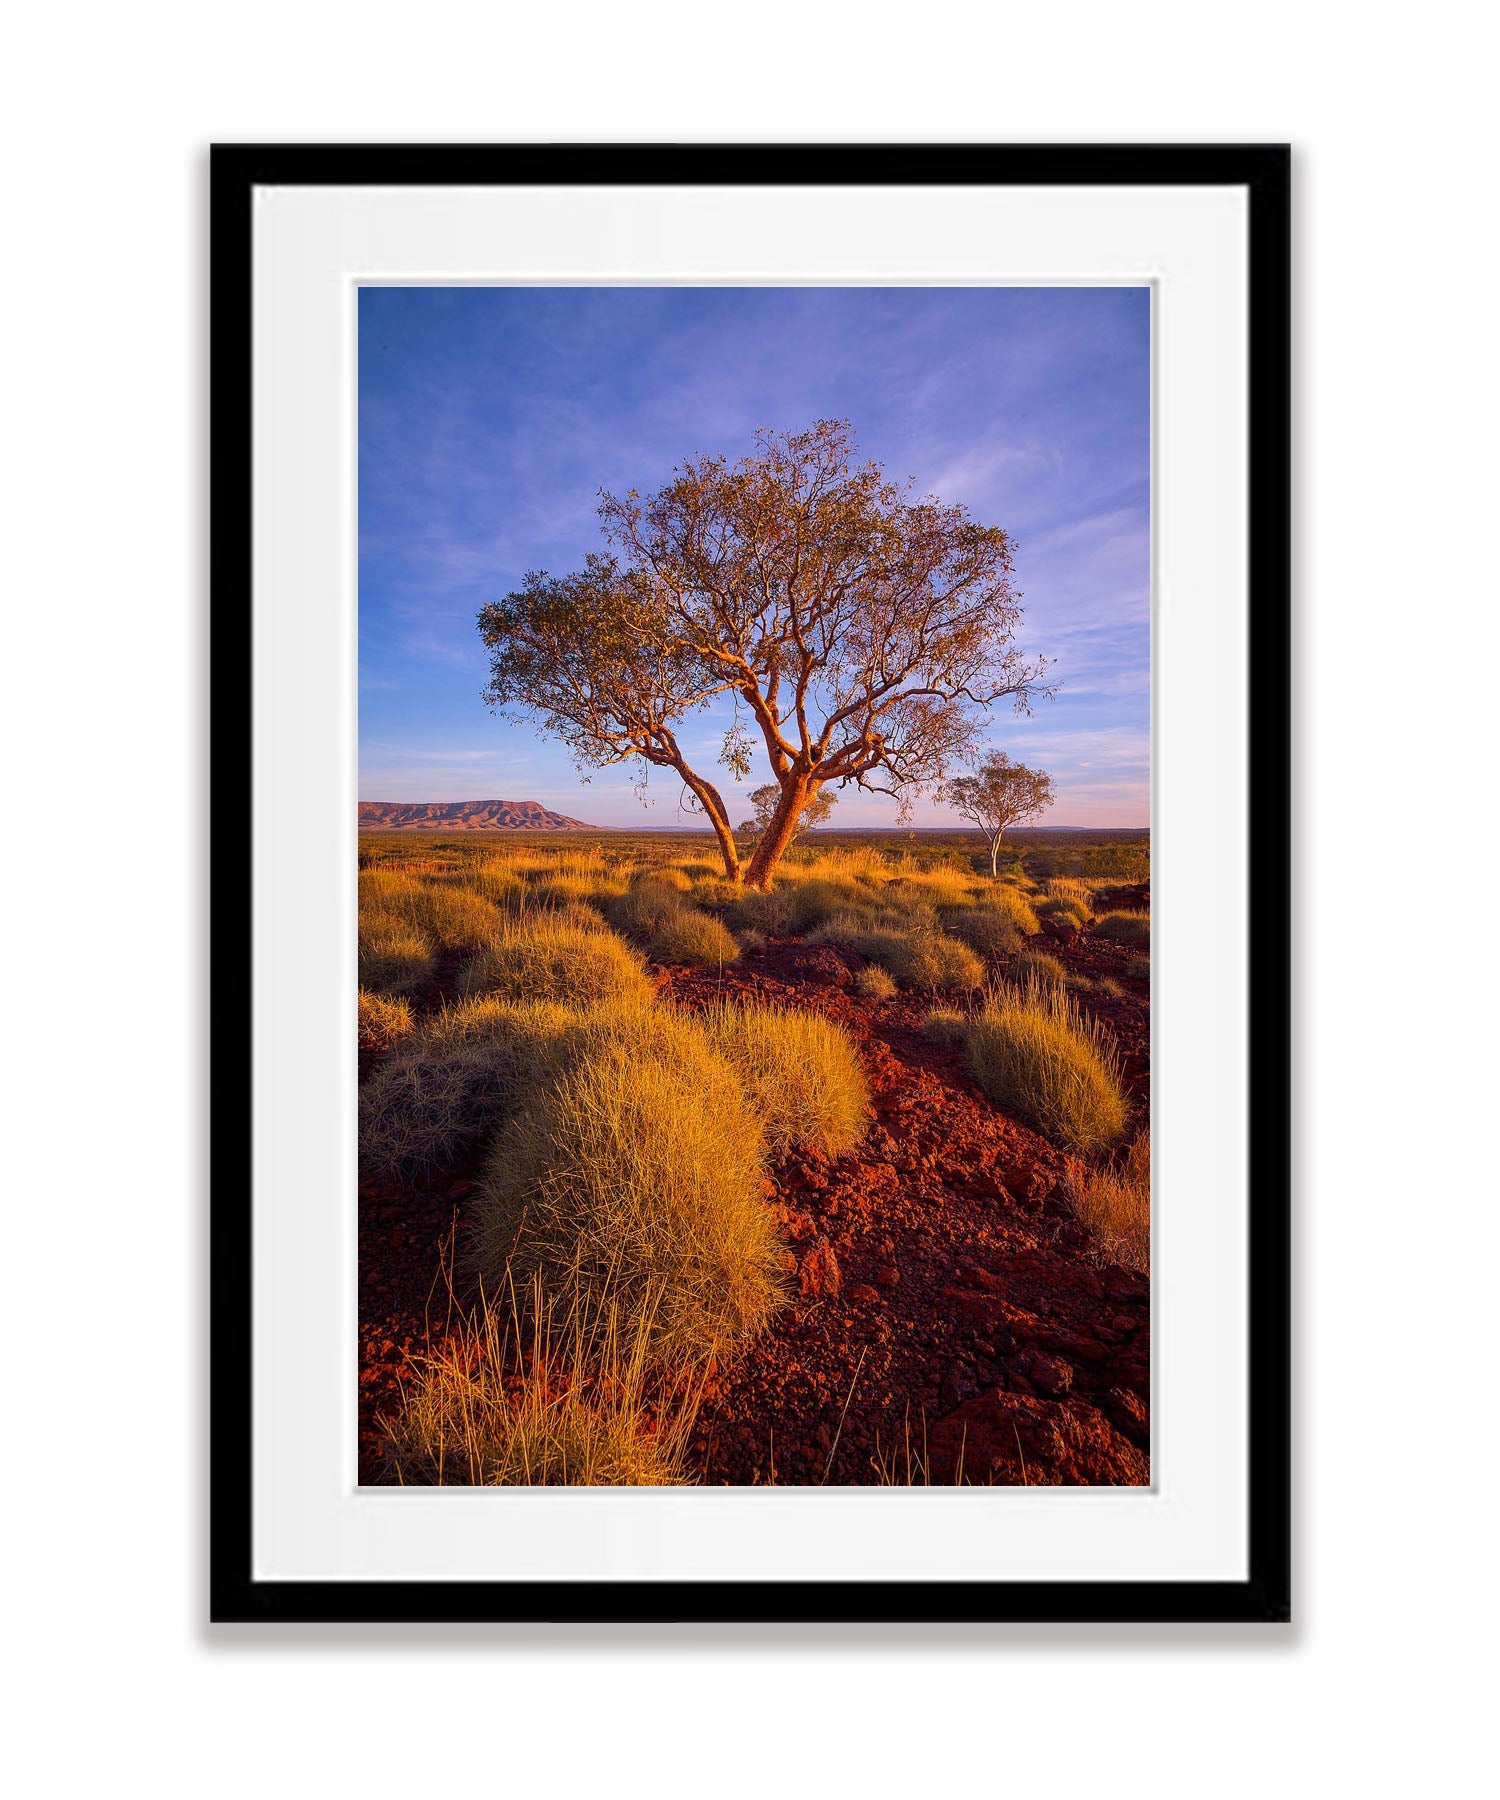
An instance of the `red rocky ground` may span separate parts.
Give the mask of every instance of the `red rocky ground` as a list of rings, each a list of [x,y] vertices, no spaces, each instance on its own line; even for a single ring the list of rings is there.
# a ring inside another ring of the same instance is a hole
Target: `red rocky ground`
[[[766,1189],[782,1227],[791,1303],[737,1360],[710,1375],[693,1447],[699,1480],[720,1484],[904,1481],[1117,1485],[1149,1482],[1149,1282],[1101,1257],[1063,1198],[1066,1157],[983,1100],[956,1053],[931,1046],[918,1030],[928,1003],[905,997],[873,1004],[848,989],[855,956],[779,942],[724,972],[663,971],[663,998],[692,1009],[721,996],[798,1004],[841,1022],[859,1045],[871,1089],[875,1120],[858,1150],[834,1161],[797,1153],[771,1169]],[[430,1190],[362,1185],[360,1227],[361,1479],[378,1482],[385,1472],[378,1416],[394,1407],[404,1360],[440,1332],[448,1303],[439,1267],[472,1186],[470,1168]],[[1093,988],[1080,997],[1119,1039],[1134,1110],[1146,1122],[1149,1029],[1146,985],[1123,979],[1127,948],[1087,937],[1046,946],[1072,971],[1120,983],[1118,997]],[[1120,904],[1146,898],[1125,890]]]

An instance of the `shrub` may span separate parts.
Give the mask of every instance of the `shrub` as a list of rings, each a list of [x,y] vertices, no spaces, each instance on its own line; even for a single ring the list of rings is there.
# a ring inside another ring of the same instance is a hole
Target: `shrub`
[[[1022,939],[1018,928],[1006,914],[992,907],[970,907],[947,915],[944,920],[945,929],[982,957],[993,958],[1012,953],[1020,946]]]
[[[761,1191],[762,1137],[734,1072],[697,1025],[679,1015],[653,1008],[594,1030],[562,1076],[537,1091],[499,1134],[474,1204],[477,1261],[482,1277],[496,1286],[508,1267],[521,1277],[536,1272],[550,1297],[584,1316],[600,1318],[607,1307],[617,1309],[622,1331],[648,1333],[654,1351],[666,1359],[697,1359],[758,1328],[781,1302],[779,1243]]]
[[[1067,971],[1057,959],[1045,952],[1035,951],[1021,954],[1011,965],[1007,973],[1012,982],[1023,987],[1029,983],[1060,989],[1066,985],[1068,980]]]
[[[1088,1155],[1105,1153],[1119,1140],[1126,1126],[1127,1109],[1115,1052],[1102,1027],[1082,1015],[1070,995],[1031,982],[1024,990],[1002,987],[992,992],[982,1012],[969,1021],[966,1037],[968,1057],[979,1084],[992,1101],[1063,1147]]]
[[[1150,945],[1150,913],[1117,911],[1107,913],[1096,921],[1094,928],[1095,935],[1109,940],[1126,944]]]
[[[535,1296],[526,1322],[514,1306],[514,1323],[502,1328],[495,1308],[487,1303],[433,1355],[416,1360],[415,1380],[405,1387],[398,1415],[384,1422],[393,1474],[402,1485],[663,1486],[684,1484],[684,1458],[696,1411],[696,1394],[661,1396],[650,1388],[644,1336],[622,1344],[617,1331],[567,1323],[555,1328],[544,1302]]]
[[[948,1009],[934,1009],[925,1015],[921,1028],[922,1034],[927,1040],[944,1048],[957,1048],[965,1041],[967,1022],[962,1014]]]
[[[580,1007],[617,999],[646,999],[654,990],[639,955],[612,933],[587,928],[544,912],[528,915],[508,923],[471,965],[466,988],[471,997],[493,992],[515,1000],[553,1000]]]
[[[877,1001],[883,1001],[892,998],[897,992],[896,984],[886,970],[877,964],[871,963],[860,969],[854,978],[853,984],[855,991],[865,998]]]
[[[1150,1140],[1147,1132],[1133,1141],[1120,1165],[1090,1172],[1084,1181],[1075,1204],[1078,1216],[1114,1260],[1147,1275],[1150,1270]]]
[[[1143,982],[1149,984],[1151,977],[1151,964],[1149,954],[1130,957],[1125,965],[1124,974],[1127,979]]]
[[[827,1157],[839,1156],[859,1142],[866,1130],[869,1095],[858,1054],[848,1034],[836,1024],[808,1011],[724,1005],[705,1015],[703,1022],[713,1044],[737,1074],[772,1155],[780,1155],[794,1147],[814,1148]]]
[[[362,988],[358,997],[358,1045],[361,1052],[380,1052],[388,1050],[411,1032],[413,1024],[411,1009],[405,1000],[388,998],[368,992]]]
[[[717,966],[737,960],[741,948],[728,929],[719,919],[709,914],[684,908],[662,926],[650,939],[648,953],[656,962],[694,966]]]
[[[370,922],[361,918],[358,937],[359,978],[361,987],[377,993],[397,994],[411,990],[430,976],[435,965],[435,953],[431,944],[421,933],[386,921]]]

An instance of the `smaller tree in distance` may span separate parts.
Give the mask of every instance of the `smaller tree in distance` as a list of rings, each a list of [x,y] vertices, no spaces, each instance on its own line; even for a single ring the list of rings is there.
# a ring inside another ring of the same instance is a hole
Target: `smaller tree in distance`
[[[780,784],[767,783],[751,791],[748,797],[754,810],[754,816],[740,825],[740,833],[758,841],[772,827],[781,797]],[[808,830],[825,823],[831,815],[838,796],[823,788],[817,792],[800,811],[794,824],[788,847]]]
[[[1014,761],[1005,752],[994,752],[981,762],[974,773],[950,778],[940,791],[945,802],[984,832],[990,851],[992,876],[998,875],[998,854],[1005,829],[1035,817],[1053,803],[1053,787],[1050,775]]]

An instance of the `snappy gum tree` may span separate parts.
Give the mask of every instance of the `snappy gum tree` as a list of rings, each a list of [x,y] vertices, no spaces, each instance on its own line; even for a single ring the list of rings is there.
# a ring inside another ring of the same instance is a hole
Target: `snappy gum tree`
[[[1052,804],[1053,792],[1051,776],[1012,761],[1005,752],[988,755],[974,773],[955,777],[942,786],[941,795],[945,802],[976,825],[985,835],[991,855],[992,876],[998,873],[998,852],[1006,828],[1035,817]]]
[[[539,721],[588,769],[633,761],[674,771],[716,833],[728,878],[764,890],[804,811],[824,787],[853,784],[909,801],[971,747],[985,709],[1004,696],[1026,711],[1043,667],[1024,660],[1014,639],[1021,614],[1007,533],[890,481],[875,463],[855,467],[849,424],[823,420],[801,434],[758,433],[756,452],[736,465],[716,456],[686,461],[653,497],[600,495],[607,549],[571,575],[528,574],[520,589],[482,608],[478,627],[491,656],[488,704]],[[718,760],[738,779],[750,772],[754,737],[761,739],[780,796],[745,868],[741,866],[724,798],[712,781],[686,759],[679,736],[684,721],[724,696],[737,708]]]

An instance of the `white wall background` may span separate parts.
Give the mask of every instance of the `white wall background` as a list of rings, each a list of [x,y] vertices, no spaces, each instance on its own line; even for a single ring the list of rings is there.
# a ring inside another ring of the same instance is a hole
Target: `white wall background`
[[[1473,1791],[1494,1599],[1494,878],[1491,711],[1495,662],[1495,177],[1480,9],[1265,2],[1251,11],[1187,4],[848,8],[778,0],[737,7],[298,4],[198,7],[151,1],[23,11],[6,33],[4,359],[7,848],[6,1111],[7,1632],[25,1792],[257,1795],[487,1790],[849,1794],[947,1789],[1168,1796]],[[202,1136],[205,145],[212,139],[915,140],[1291,140],[1297,148],[1301,949],[1297,1626],[1284,1630],[697,1631],[208,1631],[202,1622]]]

